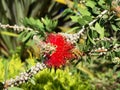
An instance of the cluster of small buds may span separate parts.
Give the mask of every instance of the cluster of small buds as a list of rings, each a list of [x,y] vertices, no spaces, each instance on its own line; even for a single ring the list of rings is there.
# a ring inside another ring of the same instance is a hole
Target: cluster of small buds
[[[104,47],[99,48],[101,47],[98,48],[90,51],[89,54],[95,53],[99,53],[99,55],[107,54],[105,53],[109,50]]]
[[[12,26],[8,24],[4,25],[6,24],[1,24],[0,22],[0,28],[7,29],[7,28],[12,29],[15,31],[20,32],[22,32],[24,30],[32,31],[34,29],[28,28],[30,27],[18,26],[16,25]]]
[[[115,44],[113,47],[113,51],[115,51],[120,50],[120,45],[119,44]]]
[[[75,34],[70,34],[64,33],[60,33],[61,35],[65,37],[67,41],[72,43],[72,44],[76,43],[80,36],[81,35]]]
[[[52,52],[53,53],[56,49],[57,46],[50,44],[52,43],[46,43],[48,44],[44,44],[41,51],[44,53],[51,53]]]
[[[99,38],[95,38],[92,40],[97,41],[102,41],[100,40],[109,41],[113,41],[114,38],[112,37],[109,38],[105,37],[103,39]]]
[[[42,41],[38,38],[39,37],[35,35],[34,34],[33,39],[37,45],[40,49],[41,53],[48,53],[56,50],[56,46],[51,44],[52,43],[46,43]]]
[[[100,47],[102,48],[98,47],[100,48],[90,50],[88,54],[91,55],[94,53],[99,53],[99,55],[103,55],[107,53],[109,51],[120,51],[120,45],[118,44],[113,45],[111,44],[109,48],[106,49],[105,47]]]
[[[31,69],[26,72],[21,73],[18,77],[17,75],[15,79],[11,79],[4,82],[3,81],[4,86],[4,90],[7,90],[9,86],[10,87],[17,86],[22,85],[20,84],[27,82],[30,78],[34,77],[32,76],[38,73],[38,72],[46,68],[46,65],[44,63],[40,63],[38,62],[35,66],[31,67]]]
[[[120,64],[120,57],[114,57],[112,61],[112,62],[116,64]]]

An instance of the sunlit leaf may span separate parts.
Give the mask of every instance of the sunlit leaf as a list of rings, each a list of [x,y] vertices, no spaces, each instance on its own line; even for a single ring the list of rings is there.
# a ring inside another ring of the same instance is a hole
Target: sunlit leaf
[[[111,25],[114,31],[118,31],[120,29],[118,28],[114,25],[113,24]]]
[[[80,13],[81,14],[84,16],[86,15],[90,16],[91,15],[89,11],[85,8],[78,8],[78,10]]]
[[[70,18],[71,18],[73,22],[77,22],[80,17],[78,16],[70,16]]]
[[[95,7],[96,4],[97,3],[91,0],[88,0],[86,3],[87,6],[93,8]]]
[[[14,87],[9,87],[8,90],[24,90],[22,88]]]
[[[9,36],[18,37],[18,34],[10,32],[5,31],[1,31],[1,34]]]
[[[96,23],[95,26],[95,30],[100,34],[100,38],[103,39],[104,37],[104,27],[101,27],[99,23]]]

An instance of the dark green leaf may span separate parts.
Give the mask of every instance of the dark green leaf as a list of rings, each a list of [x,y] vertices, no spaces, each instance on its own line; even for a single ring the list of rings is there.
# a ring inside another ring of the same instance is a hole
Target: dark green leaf
[[[26,34],[27,35],[23,37],[22,42],[26,42],[27,41],[33,36],[33,32],[29,32]]]

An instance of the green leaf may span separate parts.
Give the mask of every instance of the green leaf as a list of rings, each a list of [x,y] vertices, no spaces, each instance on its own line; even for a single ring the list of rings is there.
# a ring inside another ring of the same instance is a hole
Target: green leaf
[[[120,21],[120,18],[116,18],[115,21]]]
[[[11,32],[5,31],[1,31],[1,34],[9,36],[17,37],[19,35]]]
[[[101,39],[105,38],[104,37],[104,27],[101,27],[99,23],[96,23],[95,25],[95,29],[99,34]]]
[[[22,88],[14,87],[9,87],[8,90],[24,90]]]
[[[103,0],[99,0],[98,4],[102,6],[104,3],[105,5],[105,1]]]
[[[102,8],[106,9],[106,4],[105,0],[99,0],[98,3],[101,7]]]
[[[65,32],[67,33],[74,32],[75,30],[79,29],[79,27],[75,27],[67,31]]]
[[[85,15],[81,17],[79,16],[73,16],[69,17],[71,18],[73,22],[77,22],[82,25],[86,25],[87,24],[91,21],[92,21],[92,17],[87,15]]]
[[[67,15],[69,13],[73,14],[74,13],[72,9],[68,8],[66,9],[62,12],[63,17],[64,16]]]
[[[90,37],[89,33],[87,32],[88,39],[95,45],[96,44],[94,40]]]
[[[116,31],[118,31],[120,29],[118,28],[114,25],[113,24],[111,25],[113,30]]]
[[[86,25],[87,24],[83,18],[79,18],[78,21],[79,24],[82,25]]]
[[[20,33],[18,37],[18,40],[22,40],[22,38],[26,35],[26,31],[24,31]]]
[[[78,19],[81,17],[77,16],[70,16],[70,18],[71,18],[73,22],[78,22]]]
[[[11,44],[11,40],[9,36],[1,35],[0,35],[2,38],[4,42],[7,46],[7,47],[9,50],[13,49],[13,45]],[[0,37],[0,39],[1,39],[1,38]]]
[[[4,67],[5,76],[4,74],[4,79],[7,80],[8,76],[8,61],[4,61],[4,65],[5,69]]]
[[[94,14],[100,14],[101,13],[100,8],[96,7],[95,6],[92,10]]]
[[[103,15],[102,18],[104,19],[108,19],[109,16],[107,15]]]
[[[44,26],[42,22],[39,21],[41,20],[36,20],[36,24],[35,22],[36,26],[38,26],[39,30],[40,30],[44,29]]]
[[[91,20],[92,22],[92,17],[87,15],[86,15],[82,17],[85,21],[87,25]]]
[[[50,19],[47,17],[41,19],[44,25],[45,25],[45,29],[49,32],[53,31],[55,27],[56,27],[58,22],[55,20],[54,21]]]
[[[96,2],[90,0],[86,2],[86,6],[93,8],[95,7],[96,3]]]
[[[37,83],[32,79],[30,79],[30,82],[34,85]]]
[[[33,36],[33,32],[29,32],[25,34],[27,35],[24,37],[23,36],[22,42],[26,42],[28,40]]]
[[[118,26],[118,27],[120,31],[120,21],[115,24]]]
[[[78,10],[80,13],[81,14],[83,15],[81,16],[86,16],[84,15],[90,16],[92,14],[85,8],[78,8]]]
[[[43,24],[39,19],[35,19],[31,17],[32,18],[26,18],[23,20],[23,24],[26,26],[30,26],[29,27],[34,29],[37,30],[43,30],[44,29],[44,25]]]

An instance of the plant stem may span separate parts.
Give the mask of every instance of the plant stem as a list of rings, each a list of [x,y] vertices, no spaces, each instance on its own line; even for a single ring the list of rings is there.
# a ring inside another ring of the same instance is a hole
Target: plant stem
[[[47,68],[45,64],[43,63],[38,63],[40,62],[36,63],[36,65],[32,67],[27,71],[22,73],[18,76],[17,75],[15,79],[10,78],[12,79],[8,80],[7,79],[4,83],[3,81],[4,87],[5,90],[9,89],[8,88],[8,87],[12,87],[21,85],[21,84],[26,82],[36,74],[41,71],[45,69],[46,68]]]

